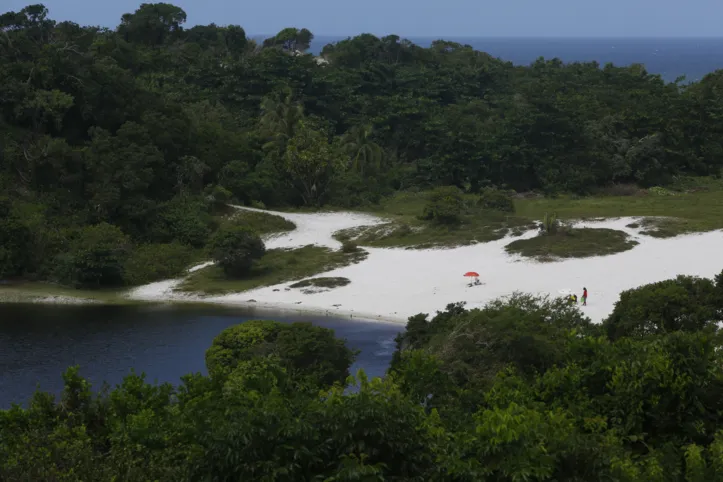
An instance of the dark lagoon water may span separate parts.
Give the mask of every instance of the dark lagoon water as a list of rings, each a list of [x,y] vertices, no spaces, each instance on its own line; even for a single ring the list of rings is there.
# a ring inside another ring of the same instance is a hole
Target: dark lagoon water
[[[0,304],[0,408],[7,408],[13,403],[25,403],[39,385],[42,390],[58,394],[63,388],[61,374],[69,366],[80,365],[80,372],[99,388],[104,380],[113,386],[133,369],[138,373],[144,372],[148,381],[177,383],[182,375],[194,372],[206,373],[204,356],[214,337],[227,327],[253,319],[272,319],[283,322],[309,321],[319,326],[334,329],[337,337],[346,339],[348,346],[362,351],[352,369],[352,374],[362,367],[369,376],[383,376],[394,350],[394,336],[404,328],[402,324],[356,321],[318,316],[283,314],[243,309],[220,308],[211,306],[158,305],[126,306],[86,306],[11,304]]]

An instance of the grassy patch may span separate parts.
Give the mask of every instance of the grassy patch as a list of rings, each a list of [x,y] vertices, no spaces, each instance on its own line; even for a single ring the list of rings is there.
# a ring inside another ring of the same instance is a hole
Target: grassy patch
[[[670,237],[685,233],[710,231],[723,228],[723,180],[709,178],[685,179],[679,181],[669,190],[652,189],[641,191],[638,195],[574,198],[569,196],[554,198],[517,199],[515,203],[517,215],[530,219],[541,219],[545,212],[557,212],[560,217],[567,219],[583,219],[599,217],[609,218],[626,216],[664,218],[646,221],[651,227],[647,234],[661,237]]]
[[[211,266],[192,273],[178,288],[181,291],[201,293],[212,295],[234,292],[241,292],[260,287],[269,286],[310,277],[317,274],[364,260],[369,253],[362,250],[346,253],[340,250],[336,251],[327,248],[310,245],[296,249],[279,249],[269,250],[253,267],[250,274],[246,277],[241,279],[227,279],[221,269],[216,266]]]
[[[231,211],[227,211],[225,215],[220,219],[220,223],[229,223],[248,227],[253,230],[261,236],[291,231],[296,229],[296,225],[292,222],[280,216],[263,212],[249,211],[230,207]]]
[[[644,228],[639,232],[642,234],[658,238],[668,238],[677,236],[684,233],[696,231],[695,229],[691,229],[690,225],[691,221],[686,219],[676,218],[645,218],[639,222],[639,227]]]
[[[404,247],[417,249],[451,247],[491,241],[503,238],[506,234],[520,235],[527,229],[534,229],[534,224],[528,219],[504,212],[483,209],[477,205],[479,197],[472,195],[464,195],[466,207],[461,216],[461,222],[456,225],[441,225],[418,219],[427,203],[427,193],[411,193],[405,192],[386,199],[371,212],[386,218],[390,221],[384,224],[341,230],[334,234],[335,239],[342,241],[352,240],[361,246],[382,247]]]
[[[31,302],[48,298],[69,298],[86,302],[95,302],[107,304],[136,304],[138,301],[128,299],[124,296],[125,290],[118,289],[110,290],[79,290],[48,283],[36,282],[23,282],[14,284],[0,285],[0,302]]]
[[[142,245],[135,248],[125,263],[123,279],[128,286],[136,286],[161,280],[174,278],[183,274],[188,269],[204,259],[202,250],[193,248],[176,243],[168,244],[154,244]]]
[[[348,285],[351,281],[347,278],[341,277],[319,277],[317,278],[311,278],[289,285],[290,288],[309,288],[313,287],[320,288],[329,288],[329,289]]]
[[[543,261],[551,261],[557,258],[579,258],[617,253],[631,249],[639,243],[630,239],[627,234],[621,231],[609,229],[585,228],[578,229],[564,229],[554,235],[541,235],[528,239],[514,241],[506,246],[507,252],[519,254],[526,257],[533,257]]]

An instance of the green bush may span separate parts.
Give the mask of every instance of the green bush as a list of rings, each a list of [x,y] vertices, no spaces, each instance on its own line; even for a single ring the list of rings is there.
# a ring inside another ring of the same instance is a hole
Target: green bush
[[[209,210],[209,205],[200,198],[184,197],[178,197],[160,206],[157,212],[153,224],[150,229],[152,239],[157,242],[166,243],[177,241],[198,248],[203,247],[214,228],[214,222]]]
[[[149,244],[140,246],[131,253],[124,266],[124,280],[127,285],[138,285],[175,277],[182,274],[192,260],[193,250],[189,247],[176,242],[167,244]]]
[[[350,254],[351,253],[355,253],[359,251],[360,249],[356,242],[355,242],[351,240],[346,240],[342,242],[342,252]]]
[[[494,210],[513,213],[515,210],[514,202],[512,197],[509,192],[491,187],[483,189],[480,193],[479,200],[480,205],[485,209],[489,209]]]
[[[130,240],[118,227],[106,223],[102,223],[97,225],[85,227],[76,232],[75,236],[69,242],[67,251],[57,257],[56,262],[55,276],[61,283],[76,287],[91,288],[118,286],[123,284],[124,278],[124,267],[130,251]]]
[[[245,227],[231,225],[223,228],[216,232],[210,242],[209,247],[212,258],[223,270],[227,277],[242,277],[248,273],[254,261],[261,258],[265,253],[265,246],[260,237],[253,231]]]
[[[441,224],[458,224],[461,220],[461,215],[464,209],[464,200],[461,190],[454,186],[443,186],[435,189],[430,193],[427,204],[424,208],[421,218]]]
[[[349,375],[349,369],[355,358],[355,352],[347,348],[343,340],[335,338],[334,331],[307,323],[286,324],[273,321],[254,320],[225,329],[217,336],[206,353],[206,363],[209,373],[214,377],[223,378],[229,375],[240,363],[259,357],[278,357],[282,365],[291,376],[299,381],[309,381],[320,387],[330,386],[336,382],[343,383]]]

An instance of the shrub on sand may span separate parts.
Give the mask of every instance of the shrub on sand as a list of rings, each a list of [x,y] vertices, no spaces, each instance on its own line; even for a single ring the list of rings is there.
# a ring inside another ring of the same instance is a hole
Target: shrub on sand
[[[237,226],[227,226],[216,233],[210,241],[210,251],[213,259],[223,270],[228,277],[241,277],[249,272],[254,261],[261,258],[266,252],[264,243],[254,231],[245,227]]]
[[[542,222],[539,227],[540,234],[545,235],[553,235],[557,234],[560,230],[561,224],[557,217],[557,213],[545,213]]]
[[[431,192],[427,203],[422,214],[421,219],[435,222],[435,223],[448,225],[460,223],[464,205],[464,201],[462,193],[456,186],[444,186],[436,189]]]
[[[485,209],[493,210],[512,213],[515,211],[515,208],[513,199],[509,192],[492,187],[488,187],[483,189],[480,193],[479,204]]]

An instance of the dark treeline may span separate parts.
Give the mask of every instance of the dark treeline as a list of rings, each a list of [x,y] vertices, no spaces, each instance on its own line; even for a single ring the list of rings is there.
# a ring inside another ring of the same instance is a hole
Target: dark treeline
[[[406,331],[398,336],[396,354],[384,380],[368,380],[360,373],[355,393],[344,389],[355,354],[329,330],[303,323],[283,324],[270,321],[251,321],[222,331],[205,354],[208,375],[188,374],[178,386],[150,384],[132,373],[117,387],[95,393],[74,367],[64,374],[65,388],[60,398],[38,391],[27,405],[0,411],[0,479],[4,481],[260,481],[293,482],[331,481],[508,482],[723,482],[723,340],[718,329],[723,307],[723,273],[714,280],[680,277],[624,292],[608,320],[597,326],[566,300],[540,299],[520,294],[471,311],[456,303],[432,318],[422,314],[410,318]]]
[[[313,36],[308,30],[289,28],[257,45],[239,25],[183,27],[187,15],[178,7],[162,3],[141,5],[137,12],[125,14],[116,30],[52,21],[45,6],[35,5],[0,17],[0,278],[52,279],[80,287],[150,281],[147,273],[128,271],[153,259],[176,260],[165,276],[203,249],[216,228],[214,210],[227,201],[268,206],[332,205],[350,207],[373,203],[394,191],[455,185],[471,193],[489,185],[522,191],[589,193],[612,182],[663,185],[677,174],[716,175],[721,166],[720,71],[689,86],[667,84],[638,65],[628,67],[540,60],[529,67],[516,67],[464,45],[439,40],[426,49],[392,35],[380,39],[366,34],[324,47],[321,59],[305,53]]]

